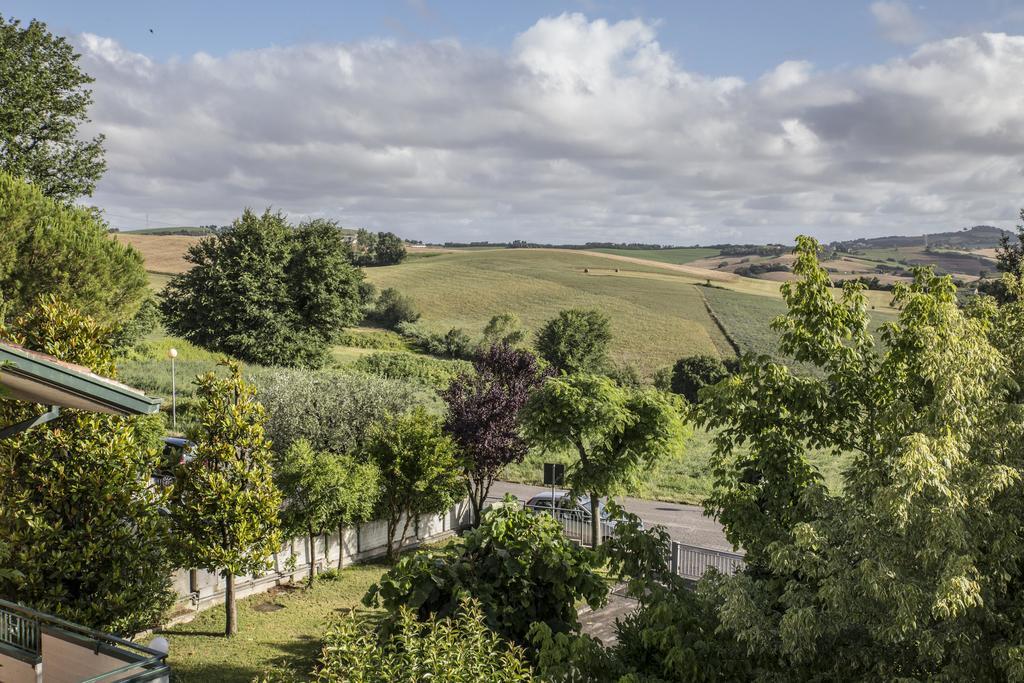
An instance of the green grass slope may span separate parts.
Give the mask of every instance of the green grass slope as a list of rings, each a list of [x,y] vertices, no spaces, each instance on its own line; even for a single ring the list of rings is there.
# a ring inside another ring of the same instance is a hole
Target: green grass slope
[[[612,360],[633,365],[647,375],[685,355],[701,353],[728,357],[732,352],[726,340],[710,317],[693,278],[664,271],[655,264],[650,267],[567,250],[518,250],[502,249],[444,254],[389,267],[367,269],[367,277],[379,287],[395,287],[412,297],[423,314],[423,323],[440,332],[457,325],[476,335],[493,315],[507,311],[516,312],[532,332],[564,307],[598,308],[611,316],[613,335]]]

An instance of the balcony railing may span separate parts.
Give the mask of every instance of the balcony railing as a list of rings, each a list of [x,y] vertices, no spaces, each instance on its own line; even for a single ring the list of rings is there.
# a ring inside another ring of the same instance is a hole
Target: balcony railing
[[[138,683],[166,678],[171,671],[166,663],[166,653],[41,612],[4,600],[0,600],[0,652],[5,666],[13,666],[12,659],[33,667],[46,680],[67,680],[79,683]],[[55,671],[81,673],[58,677],[43,674],[49,663]],[[47,645],[47,637],[53,637],[52,645]]]

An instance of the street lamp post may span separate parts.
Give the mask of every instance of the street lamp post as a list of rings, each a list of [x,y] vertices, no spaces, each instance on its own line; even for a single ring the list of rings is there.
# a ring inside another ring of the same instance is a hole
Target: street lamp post
[[[177,356],[177,350],[173,347],[168,350],[168,356],[171,360],[172,382],[172,430],[176,431],[176,387],[175,364],[175,360]]]

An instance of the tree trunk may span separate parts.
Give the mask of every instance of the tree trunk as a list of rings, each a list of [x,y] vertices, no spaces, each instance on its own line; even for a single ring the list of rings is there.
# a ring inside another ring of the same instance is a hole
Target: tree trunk
[[[477,482],[470,478],[467,483],[471,508],[471,526],[474,528],[480,525],[481,511],[482,503],[478,502],[478,491]]]
[[[338,569],[339,571],[343,569],[344,550],[345,549],[344,542],[344,525],[339,525],[338,529],[339,543],[338,554],[339,552],[338,565]]]
[[[601,543],[601,527],[599,509],[599,496],[595,493],[590,493],[591,511],[591,525],[592,541],[591,546],[595,551]]]
[[[226,580],[225,599],[225,611],[226,617],[225,636],[230,637],[236,635],[238,630],[237,621],[237,613],[235,597],[234,575],[228,571],[225,576]]]
[[[393,539],[394,534],[397,524],[397,520],[390,516],[389,517],[387,523],[386,555],[387,563],[392,563],[395,558],[394,554]]]
[[[310,587],[312,586],[315,580],[316,567],[315,536],[312,528],[308,527],[309,551],[309,573],[308,582]]]

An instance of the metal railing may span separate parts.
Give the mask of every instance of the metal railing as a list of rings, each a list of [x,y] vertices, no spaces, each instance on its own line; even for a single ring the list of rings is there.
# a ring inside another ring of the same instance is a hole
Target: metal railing
[[[0,599],[0,645],[19,658],[34,664],[42,663],[44,668],[42,633],[67,633],[90,642],[89,651],[95,653],[102,652],[123,661],[123,665],[83,681],[82,683],[110,680],[111,675],[124,673],[129,675],[115,680],[119,682],[133,682],[148,681],[168,676],[171,670],[166,663],[166,654],[122,638],[105,633],[14,603]]]
[[[35,661],[40,657],[41,648],[40,625],[38,619],[20,612],[10,610],[0,606],[0,645],[25,656]]]
[[[699,580],[711,567],[726,575],[731,575],[744,568],[745,562],[742,554],[680,543],[673,541],[671,546],[670,567],[675,574],[693,580]]]
[[[524,508],[531,511],[535,514],[541,514],[550,516],[560,523],[567,537],[583,546],[592,545],[593,532],[592,524],[589,512],[580,509],[543,506],[532,506],[524,504]],[[615,526],[615,521],[601,520],[600,525],[601,542],[612,536]]]

